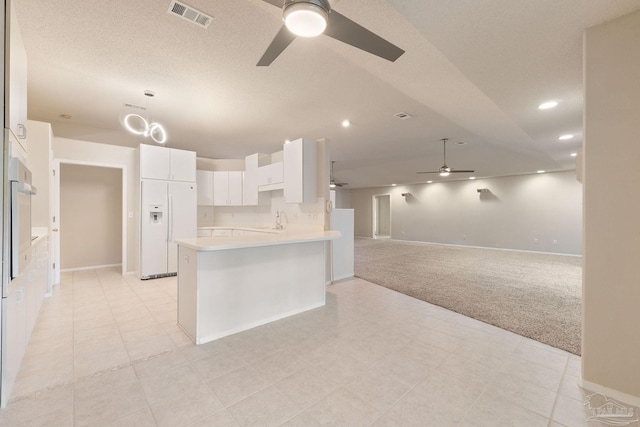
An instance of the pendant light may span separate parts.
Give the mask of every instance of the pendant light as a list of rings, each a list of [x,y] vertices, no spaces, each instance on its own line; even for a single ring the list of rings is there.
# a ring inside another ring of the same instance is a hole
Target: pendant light
[[[149,121],[140,115],[131,113],[125,116],[123,122],[125,128],[130,132],[136,135],[140,135],[145,137],[149,137],[158,144],[164,144],[167,140],[167,135],[163,126],[156,122],[149,123]],[[146,89],[143,94],[150,99],[155,96],[155,92]]]

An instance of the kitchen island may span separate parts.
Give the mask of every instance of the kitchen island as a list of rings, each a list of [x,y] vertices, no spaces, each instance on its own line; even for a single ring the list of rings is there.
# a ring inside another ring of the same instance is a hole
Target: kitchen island
[[[325,304],[327,242],[340,237],[340,233],[335,231],[297,232],[284,231],[277,233],[260,233],[235,237],[208,237],[178,240],[178,324],[196,344],[201,344],[321,306]]]

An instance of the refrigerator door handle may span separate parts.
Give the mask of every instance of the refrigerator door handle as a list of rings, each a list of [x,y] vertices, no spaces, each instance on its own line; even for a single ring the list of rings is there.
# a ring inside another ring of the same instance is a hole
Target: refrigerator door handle
[[[172,195],[169,195],[168,217],[169,225],[168,223],[169,229],[168,238],[168,242],[172,242],[173,240],[173,199]]]

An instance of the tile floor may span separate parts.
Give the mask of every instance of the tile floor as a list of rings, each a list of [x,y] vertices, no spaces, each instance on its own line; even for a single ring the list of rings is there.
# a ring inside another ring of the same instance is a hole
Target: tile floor
[[[355,426],[592,426],[583,403],[588,393],[577,386],[580,364],[578,357],[356,278],[329,286],[326,306],[197,347],[176,326],[176,278],[141,281],[132,276],[123,277],[111,268],[64,274],[52,297],[45,300],[8,407],[0,411],[0,426],[305,426],[332,425]]]

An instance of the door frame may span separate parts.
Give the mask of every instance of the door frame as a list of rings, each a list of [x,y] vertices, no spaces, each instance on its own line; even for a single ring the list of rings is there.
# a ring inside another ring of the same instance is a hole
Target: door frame
[[[59,158],[54,158],[53,163],[53,178],[52,182],[53,206],[53,213],[50,219],[50,230],[52,238],[53,263],[51,263],[52,272],[54,280],[52,284],[60,284],[60,231],[53,232],[54,228],[60,230],[59,224],[60,220],[60,165],[65,164],[120,169],[122,174],[122,243],[122,269],[121,274],[124,276],[127,272],[127,259],[128,213],[127,174],[127,166],[122,164],[107,163],[76,160]],[[57,266],[54,269],[53,265]]]
[[[388,197],[389,203],[389,234],[388,236],[390,239],[392,230],[391,229],[392,220],[391,197],[391,193],[386,193],[382,194],[376,194],[372,195],[372,236],[374,239],[378,238],[377,231],[379,227],[378,202],[381,197]]]

